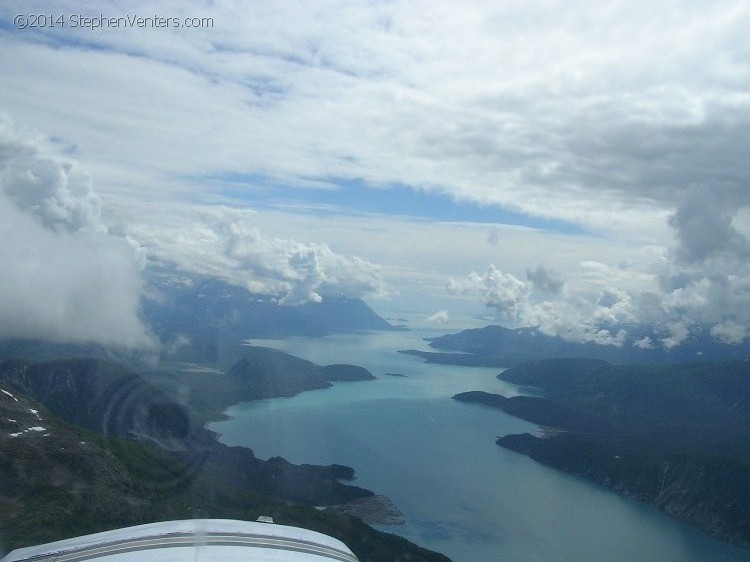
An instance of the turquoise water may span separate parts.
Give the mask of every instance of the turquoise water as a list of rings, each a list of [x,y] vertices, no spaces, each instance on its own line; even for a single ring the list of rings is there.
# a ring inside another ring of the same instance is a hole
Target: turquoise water
[[[226,444],[250,446],[261,459],[279,455],[295,463],[344,464],[356,468],[357,484],[391,498],[405,515],[406,524],[381,528],[451,557],[455,562],[522,561],[599,561],[604,562],[659,561],[750,561],[750,552],[724,544],[670,518],[655,509],[620,497],[585,481],[546,467],[494,444],[495,437],[509,433],[536,432],[536,426],[492,409],[450,400],[457,391],[482,390],[508,395],[520,394],[520,389],[497,380],[498,369],[429,365],[418,358],[394,352],[402,348],[425,348],[425,332],[339,335],[316,339],[255,340],[254,344],[275,347],[321,364],[344,362],[366,366],[379,380],[336,384],[332,389],[307,392],[292,398],[274,399],[236,405],[226,412],[233,419],[209,425]],[[387,373],[401,373],[407,378],[383,376]]]

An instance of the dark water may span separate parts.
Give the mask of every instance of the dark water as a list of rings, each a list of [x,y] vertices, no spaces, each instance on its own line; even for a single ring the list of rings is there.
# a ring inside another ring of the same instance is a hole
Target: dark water
[[[713,540],[697,530],[677,522],[653,508],[620,497],[583,480],[540,465],[523,456],[501,448],[493,442],[501,434],[537,431],[535,426],[492,409],[450,400],[454,393],[470,390],[483,390],[509,395],[520,394],[520,389],[497,380],[498,369],[427,365],[417,358],[395,353],[398,348],[424,348],[424,333],[340,335],[319,339],[258,340],[252,343],[276,347],[321,364],[347,362],[365,366],[380,378],[376,381],[337,384],[331,389],[307,392],[296,397],[243,404],[227,410],[232,419],[212,424],[209,428],[222,434],[223,443],[250,446],[261,459],[279,455],[297,463],[345,464],[356,468],[357,484],[391,498],[406,516],[405,525],[382,528],[449,556],[456,562],[521,561],[599,561],[604,562],[647,561],[686,562],[711,561],[750,561],[750,552]],[[386,372],[406,374],[407,378],[383,376]]]

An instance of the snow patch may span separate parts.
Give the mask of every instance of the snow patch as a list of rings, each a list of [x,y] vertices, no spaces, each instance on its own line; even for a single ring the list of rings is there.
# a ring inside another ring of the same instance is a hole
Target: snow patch
[[[10,433],[9,436],[12,437],[18,437],[30,432],[42,432],[47,431],[46,428],[39,426],[34,426],[28,428],[21,432],[14,433]]]
[[[7,418],[8,422],[14,423],[18,423],[17,420],[9,418]]]
[[[29,409],[29,411],[35,415],[40,420],[42,420],[41,416],[39,414],[38,410],[33,409]]]
[[[18,400],[14,395],[7,391],[3,389],[0,389],[1,392],[7,395],[12,398],[17,402],[18,402]]]

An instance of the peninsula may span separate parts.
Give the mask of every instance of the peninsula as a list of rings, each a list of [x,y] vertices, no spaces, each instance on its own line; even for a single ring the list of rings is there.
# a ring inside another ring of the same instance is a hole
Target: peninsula
[[[750,361],[707,362],[665,366],[616,366],[600,360],[576,359],[554,359],[528,362],[503,372],[498,378],[520,385],[538,387],[544,395],[508,397],[481,392],[469,392],[456,395],[455,399],[494,407],[548,429],[542,438],[528,434],[502,436],[496,441],[501,446],[527,455],[539,462],[585,478],[625,495],[654,505],[671,516],[697,527],[718,538],[750,549]]]
[[[37,362],[25,359],[0,360],[0,460],[5,485],[0,486],[0,532],[5,550],[119,527],[155,521],[199,517],[254,520],[260,515],[271,515],[277,522],[319,531],[344,541],[362,562],[383,560],[449,562],[443,555],[423,549],[401,537],[375,530],[345,509],[346,505],[386,505],[370,491],[347,483],[355,477],[352,467],[295,465],[281,458],[257,459],[249,448],[224,446],[202,425],[230,405],[245,400],[274,396],[288,396],[313,388],[325,388],[332,381],[374,378],[363,368],[349,365],[319,366],[276,350],[249,347],[244,357],[225,373],[208,371],[138,373],[101,359],[79,358]],[[327,512],[315,508],[321,505],[337,506]]]

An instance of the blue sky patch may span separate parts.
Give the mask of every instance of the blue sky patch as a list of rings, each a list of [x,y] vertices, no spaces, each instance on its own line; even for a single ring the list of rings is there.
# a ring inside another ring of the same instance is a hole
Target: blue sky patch
[[[551,231],[563,234],[581,234],[585,232],[581,227],[573,223],[524,215],[498,206],[484,205],[467,201],[458,201],[445,193],[415,189],[402,185],[370,187],[362,180],[331,178],[312,180],[331,188],[295,187],[270,178],[256,175],[226,174],[214,179],[226,184],[222,190],[223,195],[258,208],[286,209],[323,215],[328,214],[379,214],[393,216],[406,216],[433,221],[461,222],[514,225]]]

